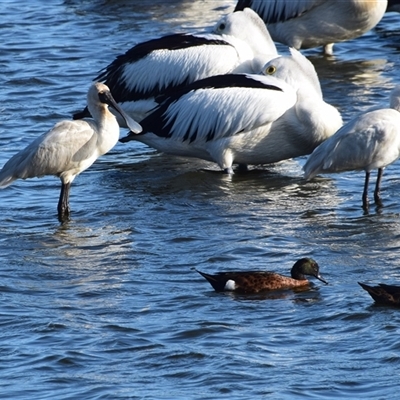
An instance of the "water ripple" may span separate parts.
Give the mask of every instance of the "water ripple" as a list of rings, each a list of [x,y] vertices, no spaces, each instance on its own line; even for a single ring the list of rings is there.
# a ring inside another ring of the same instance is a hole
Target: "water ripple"
[[[363,172],[324,176],[307,183],[301,178],[305,157],[268,166],[255,166],[247,174],[221,175],[215,165],[204,161],[162,155],[141,144],[118,145],[75,180],[71,192],[72,221],[60,226],[56,210],[60,181],[50,177],[18,182],[1,192],[0,257],[0,349],[1,399],[145,399],[230,398],[328,399],[345,398],[382,399],[395,398],[399,346],[397,338],[400,315],[397,308],[377,306],[356,282],[400,282],[397,263],[400,244],[398,164],[386,168],[382,191],[384,207],[364,213],[361,207]],[[98,71],[137,42],[180,29],[197,30],[214,23],[218,16],[233,8],[234,0],[196,2],[185,0],[128,2],[122,1],[66,1],[50,3],[5,0],[0,16],[2,40],[0,56],[3,85],[0,119],[0,165],[38,136],[85,105],[87,87]],[[357,112],[387,101],[388,93],[398,78],[400,19],[392,12],[371,32],[358,39],[337,45],[335,57],[322,57],[316,49],[305,52],[318,70],[325,99],[340,108],[345,122]],[[306,256],[315,257],[329,286],[314,280],[309,290],[280,291],[253,296],[216,293],[194,268],[209,272],[243,269],[268,269],[287,275],[296,259]]]

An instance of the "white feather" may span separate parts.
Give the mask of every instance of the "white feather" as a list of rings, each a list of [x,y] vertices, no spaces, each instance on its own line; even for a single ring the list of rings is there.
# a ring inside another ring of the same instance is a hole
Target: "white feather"
[[[228,280],[225,285],[224,290],[229,291],[234,291],[236,289],[236,285],[235,281],[231,280]]]

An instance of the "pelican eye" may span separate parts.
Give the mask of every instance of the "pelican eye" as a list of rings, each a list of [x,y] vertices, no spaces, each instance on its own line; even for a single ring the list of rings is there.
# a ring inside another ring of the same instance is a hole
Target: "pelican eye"
[[[265,73],[271,75],[275,73],[276,71],[276,67],[272,65],[268,67],[267,67],[265,71]]]
[[[220,31],[226,30],[225,29],[226,27],[225,23],[221,23],[218,28]]]

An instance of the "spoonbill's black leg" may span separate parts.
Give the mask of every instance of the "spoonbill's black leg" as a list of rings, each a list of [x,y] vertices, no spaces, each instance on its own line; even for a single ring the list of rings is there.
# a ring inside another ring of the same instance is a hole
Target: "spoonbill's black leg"
[[[380,187],[381,181],[383,174],[383,168],[379,168],[378,171],[378,173],[376,183],[374,194],[374,199],[376,204],[381,207],[382,206],[382,202],[380,194]]]
[[[69,198],[71,183],[62,183],[59,201],[58,204],[58,218],[60,222],[64,222],[68,220],[70,215]]]
[[[366,172],[365,179],[364,188],[362,198],[363,204],[363,208],[364,210],[368,210],[369,206],[368,195],[368,189],[370,174],[370,172]]]

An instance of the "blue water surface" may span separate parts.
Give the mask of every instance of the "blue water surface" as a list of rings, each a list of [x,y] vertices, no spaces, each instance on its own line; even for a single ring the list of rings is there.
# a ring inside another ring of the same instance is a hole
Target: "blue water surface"
[[[301,177],[305,157],[271,166],[260,166],[249,173],[223,176],[215,165],[198,160],[170,157],[133,142],[118,145],[74,181],[71,195],[72,221],[60,226],[56,212],[60,181],[52,177],[17,182],[0,193],[0,399],[276,399],[397,398],[400,367],[400,310],[377,306],[357,282],[400,283],[399,257],[400,237],[400,163],[387,167],[382,186],[384,208],[364,213],[361,207],[363,171],[321,177],[307,183]],[[221,15],[232,10],[235,0],[104,1],[77,1],[3,0],[0,9],[0,82],[0,165],[61,119],[68,119],[85,105],[87,89],[99,70],[138,42],[172,32],[199,30],[213,24]],[[400,14],[388,13],[374,30],[357,39],[336,45],[334,57],[323,57],[318,48],[304,52],[317,68],[326,101],[338,107],[345,121],[370,107],[388,104],[388,95],[393,86],[400,83]],[[287,274],[295,260],[305,255],[316,259],[329,286],[317,281],[308,291],[287,291],[248,297],[216,293],[194,268],[209,272],[244,269],[267,269]]]

